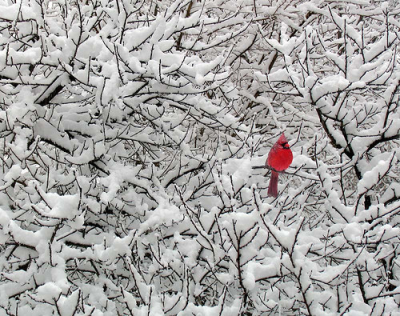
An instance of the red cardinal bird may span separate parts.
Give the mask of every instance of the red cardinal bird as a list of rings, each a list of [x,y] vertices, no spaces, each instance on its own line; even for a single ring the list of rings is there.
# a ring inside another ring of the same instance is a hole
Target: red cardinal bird
[[[290,165],[293,159],[293,155],[286,138],[283,132],[278,141],[274,145],[270,151],[267,158],[266,165],[272,169],[272,174],[268,190],[268,195],[276,197],[278,196],[278,180],[279,172],[286,170]]]

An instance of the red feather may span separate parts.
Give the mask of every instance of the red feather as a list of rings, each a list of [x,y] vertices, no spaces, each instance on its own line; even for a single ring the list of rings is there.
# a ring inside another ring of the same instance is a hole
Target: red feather
[[[291,164],[293,159],[293,155],[286,138],[283,132],[278,140],[271,149],[268,156],[266,163],[267,166],[272,169],[272,174],[270,182],[268,191],[268,195],[272,196],[277,197],[278,193],[278,180],[279,172],[286,170]]]

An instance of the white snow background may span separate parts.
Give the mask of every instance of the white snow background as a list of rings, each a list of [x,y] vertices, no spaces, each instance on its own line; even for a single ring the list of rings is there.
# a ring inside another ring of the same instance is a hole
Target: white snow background
[[[400,315],[400,167],[399,60],[400,2],[337,0],[292,1],[180,0],[80,0],[74,1],[0,0],[0,315],[110,315],[208,315]],[[279,197],[266,196],[270,172],[264,167],[268,151],[284,130],[294,155],[293,163],[279,178]]]

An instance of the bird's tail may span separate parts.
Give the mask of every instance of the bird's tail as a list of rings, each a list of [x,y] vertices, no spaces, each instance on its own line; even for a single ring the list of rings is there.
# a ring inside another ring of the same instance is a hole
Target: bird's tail
[[[270,196],[277,197],[278,195],[278,179],[279,173],[272,171],[272,173],[269,185],[268,191],[268,195]]]

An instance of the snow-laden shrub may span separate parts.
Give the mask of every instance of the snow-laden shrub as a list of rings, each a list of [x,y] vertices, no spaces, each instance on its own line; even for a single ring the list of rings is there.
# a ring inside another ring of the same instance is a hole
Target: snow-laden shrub
[[[398,9],[395,4],[333,1],[91,1],[0,1],[0,175],[0,272],[0,312],[9,315],[276,315],[396,314],[399,308],[399,266],[399,120]],[[280,179],[279,198],[267,197],[268,170],[263,168],[268,149],[284,129],[294,152],[294,163]]]

